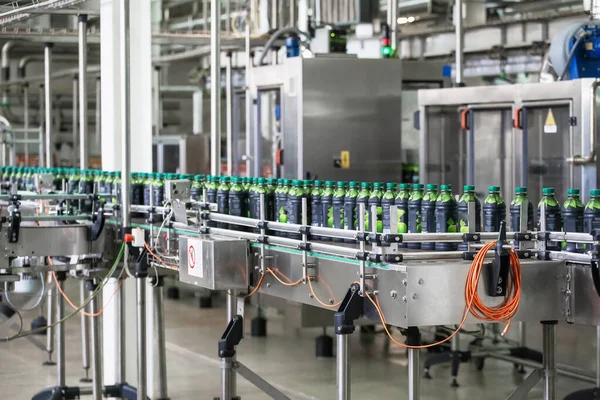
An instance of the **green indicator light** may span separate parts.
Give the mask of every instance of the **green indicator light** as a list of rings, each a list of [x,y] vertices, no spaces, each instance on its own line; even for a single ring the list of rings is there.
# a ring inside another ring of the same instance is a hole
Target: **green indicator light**
[[[383,46],[382,49],[382,54],[385,56],[390,56],[392,54],[392,50],[390,46]]]

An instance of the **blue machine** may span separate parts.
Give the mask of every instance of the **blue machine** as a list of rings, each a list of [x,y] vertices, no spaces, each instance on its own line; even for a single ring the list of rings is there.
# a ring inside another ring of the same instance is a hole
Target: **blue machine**
[[[294,57],[298,57],[300,54],[300,43],[298,38],[296,37],[288,37],[285,42],[286,46],[286,54],[288,58]]]
[[[570,79],[587,78],[591,78],[600,77],[600,26],[594,25],[584,25],[579,38],[572,37],[570,41],[570,50],[573,54],[569,65],[569,71]]]
[[[550,60],[555,70],[559,80],[600,77],[600,23],[597,21],[586,21],[572,24],[566,27],[560,32],[552,38],[550,50]]]

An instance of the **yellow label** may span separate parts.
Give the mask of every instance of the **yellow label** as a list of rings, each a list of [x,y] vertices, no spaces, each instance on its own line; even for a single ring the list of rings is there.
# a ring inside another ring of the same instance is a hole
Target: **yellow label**
[[[544,127],[544,133],[557,133],[557,127],[556,123],[555,118],[551,109],[549,109]]]
[[[341,151],[340,160],[341,158],[341,167],[342,169],[346,169],[350,168],[350,152],[348,151]]]

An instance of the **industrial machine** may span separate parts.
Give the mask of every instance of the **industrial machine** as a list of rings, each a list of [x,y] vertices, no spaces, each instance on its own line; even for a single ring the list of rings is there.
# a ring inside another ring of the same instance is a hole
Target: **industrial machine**
[[[199,197],[191,182],[181,179],[164,182],[164,204],[131,205],[131,211],[139,217],[124,227],[118,200],[103,204],[104,199],[114,198],[120,189],[116,183],[108,193],[101,193],[98,183],[90,194],[44,193],[68,185],[42,170],[35,177],[40,195],[15,191],[22,179],[13,175],[2,185],[12,188],[0,198],[7,207],[0,238],[7,257],[0,278],[7,283],[20,279],[19,273],[49,273],[56,281],[57,321],[49,323],[58,336],[59,383],[61,392],[135,398],[135,389],[126,385],[103,387],[99,369],[98,320],[94,318],[91,333],[94,388],[66,388],[64,381],[64,321],[76,314],[64,315],[64,300],[60,293],[61,283],[68,276],[90,282],[90,295],[80,308],[91,302],[91,313],[97,312],[96,292],[111,278],[124,279],[119,262],[125,249],[132,255],[139,296],[169,273],[176,273],[182,282],[209,289],[227,291],[229,323],[218,343],[222,382],[221,398],[233,398],[236,392],[234,375],[238,373],[276,400],[288,398],[244,365],[235,348],[243,338],[244,300],[258,293],[335,311],[332,320],[337,338],[338,399],[350,398],[350,337],[360,316],[383,324],[392,341],[409,349],[409,398],[418,400],[420,383],[419,350],[453,339],[465,324],[500,322],[507,331],[513,322],[543,323],[543,360],[510,398],[522,400],[536,383],[544,379],[545,399],[556,399],[555,327],[558,320],[596,325],[600,324],[595,308],[600,292],[599,258],[600,242],[596,232],[560,232],[546,230],[547,210],[542,205],[539,230],[528,231],[524,222],[518,232],[508,232],[503,222],[498,232],[479,232],[475,229],[478,209],[474,200],[468,203],[468,231],[432,233],[398,233],[398,206],[390,205],[390,233],[381,233],[375,224],[369,231],[365,225],[367,218],[358,218],[356,229],[341,229],[311,224],[307,210],[312,200],[306,197],[288,198],[288,207],[298,207],[301,213],[297,224],[267,220],[269,206],[265,192],[251,198],[258,207],[258,218],[219,212],[223,202],[223,192],[215,204],[210,199],[212,188],[204,186]],[[421,342],[419,328],[436,325],[455,325],[459,326],[445,339],[428,345]],[[465,245],[465,251],[408,251],[401,245],[433,241]],[[25,266],[15,260],[29,256],[48,257],[44,266]],[[583,252],[555,250],[549,244],[558,241],[578,244]],[[357,214],[378,218],[378,208],[367,209],[362,203],[357,206]],[[387,326],[401,327],[407,342],[397,340]],[[158,338],[159,358],[164,369],[164,336]],[[145,338],[145,319],[138,319],[139,338]],[[489,351],[472,356],[481,358],[497,356]],[[146,357],[145,344],[138,348],[138,357]],[[138,312],[145,316],[145,301],[140,302]],[[9,340],[32,333],[20,331]],[[526,205],[521,205],[520,215],[527,216]],[[72,256],[67,264],[57,256]],[[50,389],[39,396],[46,396],[58,389]],[[30,221],[43,225],[24,226]],[[53,398],[70,398],[66,394]]]
[[[156,171],[163,173],[202,174],[207,174],[210,170],[210,136],[203,134],[197,135],[173,135],[153,136],[153,164]]]

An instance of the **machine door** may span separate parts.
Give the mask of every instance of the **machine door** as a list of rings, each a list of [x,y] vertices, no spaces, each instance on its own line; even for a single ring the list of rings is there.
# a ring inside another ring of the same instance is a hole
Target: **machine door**
[[[522,184],[528,188],[530,198],[536,205],[541,196],[542,187],[554,187],[559,201],[565,197],[568,189],[581,187],[580,176],[574,172],[577,167],[566,160],[574,155],[575,143],[579,143],[582,139],[576,138],[572,124],[572,103],[569,99],[561,102],[537,103],[524,105],[521,111],[522,142],[524,157],[519,166]]]
[[[272,88],[259,88],[257,95],[257,132],[252,139],[254,152],[253,169],[259,176],[268,177],[282,177],[282,158],[283,140],[281,119],[282,107],[281,87],[274,87]]]

